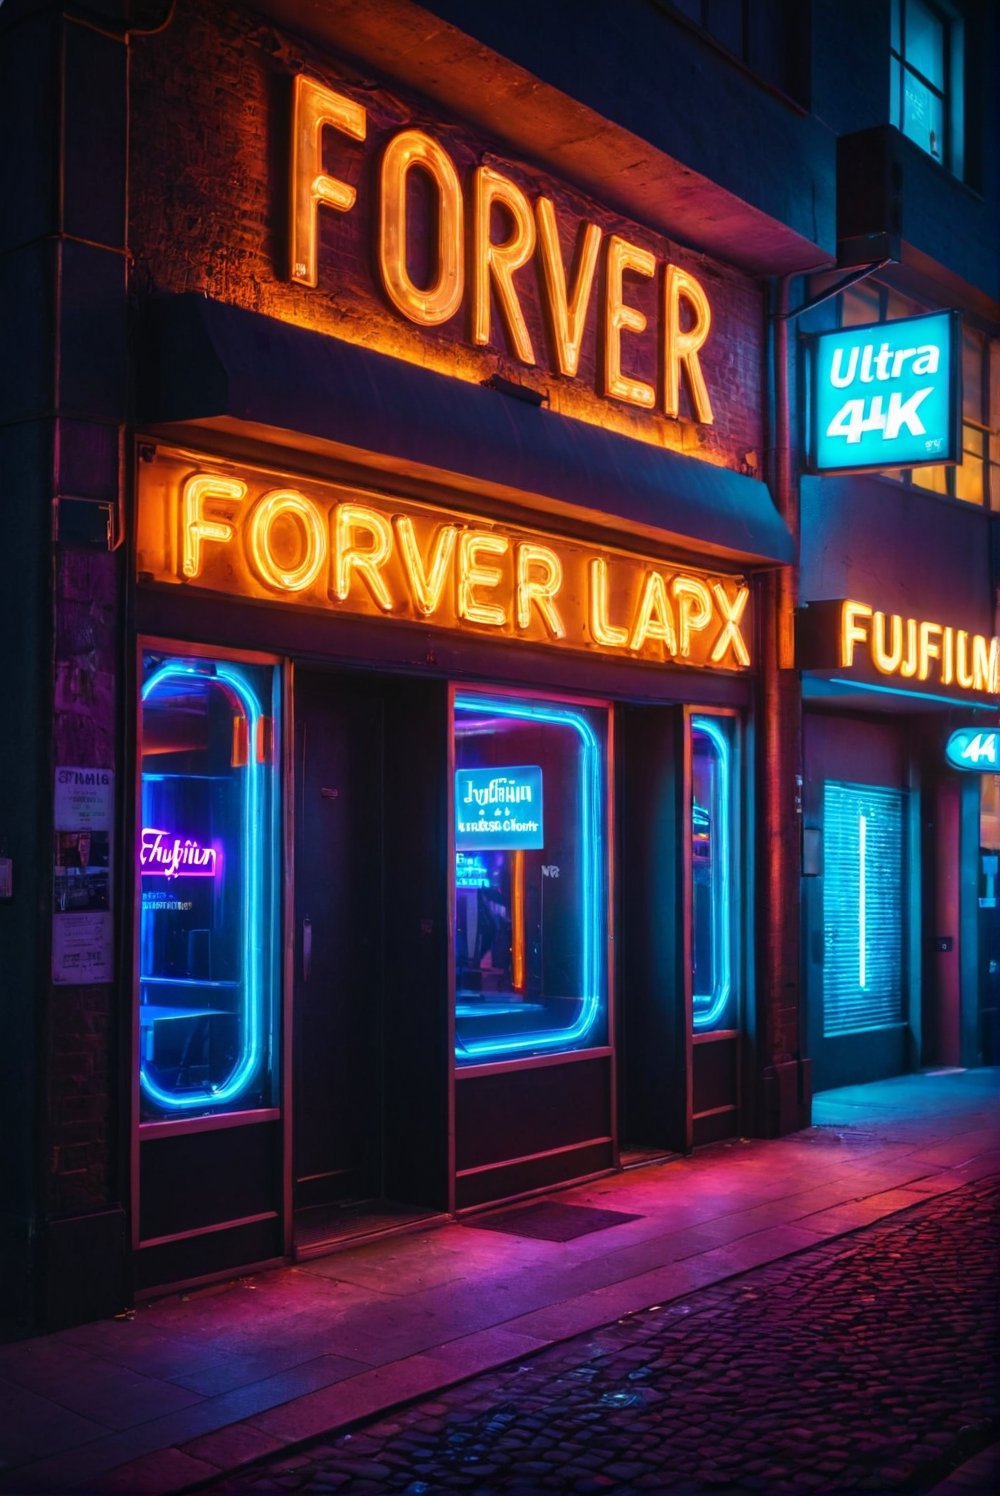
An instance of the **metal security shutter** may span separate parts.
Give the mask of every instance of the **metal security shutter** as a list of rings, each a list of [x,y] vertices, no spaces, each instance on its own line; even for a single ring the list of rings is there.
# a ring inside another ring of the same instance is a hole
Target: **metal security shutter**
[[[903,791],[828,781],[824,787],[824,1037],[896,1024],[902,1020],[903,816]]]

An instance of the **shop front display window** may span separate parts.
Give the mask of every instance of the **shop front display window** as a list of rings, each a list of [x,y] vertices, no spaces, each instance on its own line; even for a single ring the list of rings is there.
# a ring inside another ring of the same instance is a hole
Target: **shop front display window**
[[[607,713],[600,709],[545,701],[461,693],[455,698],[455,1025],[457,1062],[462,1065],[593,1047],[607,1042],[606,958],[607,906],[605,807]]]
[[[698,717],[692,718],[692,805],[691,809],[693,1020],[695,1033],[733,1028],[737,1025],[736,998],[733,971],[735,902],[733,889],[734,799],[733,750],[730,722],[724,718]]]
[[[220,659],[187,658],[149,653],[144,658],[141,697],[141,815],[137,835],[139,898],[139,1074],[142,1121],[159,1121],[265,1107],[274,1104],[278,834],[274,723],[277,685],[273,667]]]

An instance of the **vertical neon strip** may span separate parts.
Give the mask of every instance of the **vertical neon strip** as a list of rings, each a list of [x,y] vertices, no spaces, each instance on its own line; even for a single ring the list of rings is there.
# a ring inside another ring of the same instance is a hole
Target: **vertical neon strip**
[[[712,935],[714,984],[711,993],[693,994],[693,1004],[708,1004],[707,1008],[694,1014],[693,1026],[698,1029],[709,1028],[716,1023],[724,1010],[732,988],[731,871],[731,747],[728,735],[715,719],[707,717],[691,717],[692,734],[701,733],[712,745],[716,762],[716,791],[711,809],[712,863]]]
[[[525,930],[524,907],[524,851],[519,849],[512,853],[512,986],[515,991],[523,992],[525,987]]]
[[[251,753],[243,771],[242,821],[243,861],[241,891],[242,945],[242,972],[241,1048],[236,1064],[223,1084],[178,1096],[164,1090],[141,1067],[140,1082],[144,1093],[162,1109],[187,1110],[196,1107],[225,1105],[240,1095],[254,1079],[261,1063],[263,1040],[264,871],[262,857],[263,767]],[[261,709],[254,693],[237,667],[214,661],[212,673],[189,661],[172,661],[159,668],[143,685],[141,699],[144,705],[163,682],[176,679],[195,679],[209,684],[222,683],[247,715],[249,742],[256,742]]]
[[[858,962],[859,986],[863,989],[867,986],[866,959],[866,862],[867,818],[863,815],[859,815],[859,889],[858,914],[859,958]]]
[[[455,710],[570,726],[582,740],[579,756],[580,851],[581,863],[580,888],[581,969],[580,1013],[575,1023],[559,1030],[543,1031],[497,1040],[463,1041],[459,1057],[495,1056],[574,1046],[584,1039],[594,1026],[603,1007],[603,968],[601,938],[604,922],[600,896],[604,863],[602,756],[600,741],[582,712],[552,704],[476,695],[455,695]]]

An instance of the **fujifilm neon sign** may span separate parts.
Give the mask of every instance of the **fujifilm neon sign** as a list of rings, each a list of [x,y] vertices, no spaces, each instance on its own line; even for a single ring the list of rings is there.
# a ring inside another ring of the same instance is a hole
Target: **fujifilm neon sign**
[[[951,311],[823,334],[814,338],[812,356],[811,465],[815,471],[876,470],[957,461],[958,455],[960,396],[958,314]]]

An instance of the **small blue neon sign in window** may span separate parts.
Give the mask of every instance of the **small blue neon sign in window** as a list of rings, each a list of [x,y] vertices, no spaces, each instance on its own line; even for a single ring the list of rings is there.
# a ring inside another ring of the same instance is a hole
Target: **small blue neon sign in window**
[[[959,770],[987,773],[1000,773],[1000,730],[970,727],[958,729],[951,733],[946,745],[946,756],[948,763]]]
[[[499,769],[458,769],[455,783],[456,847],[465,850],[506,848],[511,849],[541,849],[544,845],[542,793],[542,769],[537,766],[518,766]]]
[[[461,1066],[549,1052],[569,1051],[606,1043],[606,896],[604,799],[606,712],[601,709],[469,692],[455,697],[456,878],[455,885],[456,1059]]]
[[[144,1121],[271,1105],[276,978],[274,969],[276,808],[272,755],[273,669],[226,661],[149,656],[141,694],[142,728],[141,824],[137,853],[140,892],[139,1077]]]
[[[692,903],[693,1025],[696,1033],[731,1027],[736,1023],[733,975],[734,923],[735,916],[732,885],[733,811],[732,745],[728,720],[706,716],[692,718]]]
[[[961,371],[959,313],[947,311],[818,334],[812,340],[811,466],[816,471],[880,470],[959,461],[960,452]]]

